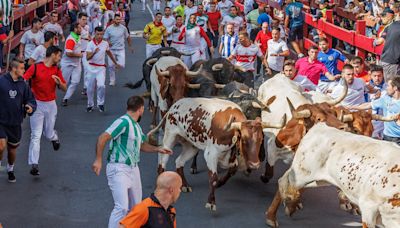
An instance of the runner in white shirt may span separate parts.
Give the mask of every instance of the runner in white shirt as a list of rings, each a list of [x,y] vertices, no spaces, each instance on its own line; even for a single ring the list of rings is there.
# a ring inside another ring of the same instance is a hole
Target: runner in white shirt
[[[244,23],[243,18],[237,15],[238,9],[234,6],[233,5],[230,9],[230,14],[223,17],[223,18],[220,25],[220,35],[222,35],[226,33],[226,25],[229,24],[233,24],[234,26],[235,35],[236,33],[237,35],[242,27],[243,27]]]
[[[272,39],[268,40],[267,43],[267,55],[266,55],[268,66],[272,71],[273,75],[283,70],[283,68],[285,57],[288,57],[290,53],[287,45],[285,41],[283,41],[280,37],[280,28],[278,27],[273,27],[272,30],[271,35],[272,33]]]
[[[197,6],[194,6],[193,0],[188,0],[187,3],[187,4],[184,8],[185,22],[185,26],[187,25],[190,17],[190,15],[195,14],[197,11]]]
[[[86,95],[87,81],[87,75],[88,63],[86,59],[86,48],[91,38],[90,35],[89,31],[89,27],[87,23],[88,18],[86,13],[80,12],[78,15],[78,23],[81,27],[81,33],[80,38],[81,46],[81,50],[83,54],[82,59],[82,63],[84,80],[84,84],[83,88],[82,95]]]
[[[52,32],[49,31],[44,34],[44,44],[40,45],[37,47],[36,47],[31,56],[29,60],[28,65],[30,65],[41,62],[43,61],[46,55],[46,52],[47,48],[54,45],[55,36],[56,35]]]
[[[61,26],[57,23],[58,21],[58,14],[56,11],[52,11],[50,14],[50,19],[48,23],[44,24],[43,29],[43,33],[47,32],[45,31],[50,31],[56,34],[56,39],[54,44],[55,46],[59,46],[59,40],[60,38],[62,43],[63,42],[65,41],[65,38],[63,34],[63,30]]]
[[[176,22],[175,18],[172,16],[171,15],[171,8],[169,7],[165,7],[164,10],[164,16],[163,16],[161,21],[163,25],[164,25],[167,30],[168,35],[167,37],[167,41],[168,45],[171,45],[172,41],[172,30]]]
[[[176,7],[180,5],[180,0],[171,0],[169,3],[169,7],[170,7],[172,11],[174,11]]]
[[[176,24],[173,26],[172,31],[172,42],[171,47],[173,47],[179,51],[181,52],[184,51],[185,44],[185,40],[184,39],[180,41],[179,38],[179,36],[185,27],[183,24],[183,20],[182,16],[178,15],[176,17]]]
[[[346,96],[341,103],[341,105],[346,106],[357,106],[363,103],[365,103],[365,99],[364,95],[367,90],[365,83],[362,79],[356,78],[354,76],[354,70],[353,66],[349,64],[345,64],[342,69],[341,73],[342,77],[339,82],[336,86],[332,88],[332,92],[330,96],[335,99],[341,96],[341,91],[343,91],[343,80],[347,80],[346,81],[348,85],[348,92]]]
[[[80,36],[81,32],[81,26],[77,23],[71,25],[71,32],[67,39],[65,43],[65,50],[61,60],[61,67],[62,73],[66,81],[69,85],[66,93],[63,99],[62,105],[67,107],[68,103],[68,99],[72,96],[76,89],[80,81],[81,75],[81,59],[83,55],[81,48]]]
[[[97,105],[100,112],[104,112],[105,88],[106,65],[105,64],[105,55],[107,54],[112,62],[119,68],[119,66],[109,48],[108,42],[103,40],[104,31],[102,27],[95,27],[95,36],[93,40],[89,42],[86,51],[86,56],[89,66],[87,72],[87,95],[88,99],[87,112],[92,112],[94,105],[94,96],[95,88],[97,88]]]
[[[101,22],[102,16],[100,12],[100,4],[99,0],[92,0],[89,4],[87,8],[87,13],[89,20],[89,28],[90,34],[93,34],[94,32],[94,28],[95,28],[101,25]]]
[[[38,18],[34,18],[32,22],[32,29],[29,30],[24,33],[20,41],[19,54],[19,59],[24,60],[27,65],[29,63],[28,62],[35,48],[44,43],[44,36],[40,29],[42,25],[41,20]]]
[[[125,26],[121,25],[122,19],[119,14],[115,14],[114,23],[107,28],[104,35],[104,39],[105,39],[111,44],[110,48],[113,55],[116,59],[120,67],[123,68],[125,67],[125,38],[132,53],[133,51],[132,45],[131,43],[131,39],[127,30]],[[110,77],[110,81],[109,85],[115,86],[115,82],[116,78],[115,77],[116,67],[109,58],[108,64],[108,68]]]
[[[266,60],[263,55],[261,49],[257,45],[252,43],[246,31],[241,31],[239,34],[239,43],[233,51],[233,53],[228,58],[229,61],[236,60],[235,64],[239,66],[244,68],[247,72],[242,73],[240,78],[238,78],[238,81],[242,82],[250,87],[254,87],[254,77],[253,73],[255,70],[255,62],[258,56],[263,60],[263,64],[266,65]]]
[[[233,3],[229,0],[223,0],[219,2],[218,1],[217,8],[221,13],[222,18],[227,15],[229,14],[230,10],[230,9],[233,5]]]
[[[198,10],[196,14],[196,21],[197,25],[203,28],[203,30],[207,32],[209,27],[210,29],[211,27],[211,25],[209,21],[208,16],[204,11],[204,6],[202,5],[198,5]],[[201,39],[201,41],[202,49],[205,50],[206,58],[207,59],[209,59],[207,48],[207,44],[205,40],[203,39]]]
[[[80,6],[81,12],[82,12],[86,13],[87,9],[88,4],[89,6],[90,0],[80,0],[79,4]]]

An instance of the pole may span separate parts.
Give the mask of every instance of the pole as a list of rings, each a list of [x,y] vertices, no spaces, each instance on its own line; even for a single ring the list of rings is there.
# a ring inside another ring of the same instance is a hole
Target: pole
[[[7,56],[6,71],[10,70],[9,69],[10,56],[11,48],[11,43],[9,39],[8,41],[8,47]],[[13,31],[14,31],[14,9],[12,10],[11,21],[11,27],[10,32]],[[14,32],[13,33],[15,36]]]

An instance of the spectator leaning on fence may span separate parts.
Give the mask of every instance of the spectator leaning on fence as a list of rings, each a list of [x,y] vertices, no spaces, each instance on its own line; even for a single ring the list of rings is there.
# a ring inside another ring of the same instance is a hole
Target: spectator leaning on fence
[[[384,70],[384,74],[385,82],[392,78],[399,77],[400,73],[400,44],[399,40],[400,34],[400,21],[395,21],[388,27],[386,35],[384,48],[381,57],[380,64]]]

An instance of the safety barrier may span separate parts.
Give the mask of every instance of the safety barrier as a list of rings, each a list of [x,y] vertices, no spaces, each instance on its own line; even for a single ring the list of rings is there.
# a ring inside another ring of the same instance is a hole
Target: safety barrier
[[[14,36],[11,40],[3,49],[3,55],[6,55],[9,49],[9,45],[11,45],[11,50],[15,49],[19,45],[21,38],[25,31],[29,30],[31,27],[30,25],[33,18],[37,17],[41,18],[44,23],[49,21],[49,13],[54,10],[58,12],[60,20],[59,22],[62,26],[67,22],[68,18],[63,16],[67,13],[67,0],[36,0],[24,5],[20,4],[13,8],[14,32]]]

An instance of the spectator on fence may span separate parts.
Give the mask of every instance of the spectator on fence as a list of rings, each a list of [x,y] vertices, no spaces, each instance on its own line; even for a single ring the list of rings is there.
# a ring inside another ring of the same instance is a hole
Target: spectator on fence
[[[325,75],[329,80],[333,81],[341,77],[339,76],[335,76],[330,73],[324,64],[317,60],[318,48],[319,47],[313,46],[308,50],[308,55],[309,56],[298,59],[295,65],[295,66],[299,76],[300,75],[307,77],[310,81],[314,83],[314,85],[318,85],[318,84],[321,74]]]
[[[56,35],[52,32],[49,31],[44,34],[44,44],[40,45],[34,49],[34,50],[28,62],[28,64],[29,66],[33,64],[38,63],[43,61],[46,55],[46,52],[47,48],[54,45],[55,36]]]
[[[27,69],[29,59],[31,56],[36,47],[44,43],[44,36],[41,30],[42,24],[41,19],[35,17],[32,21],[32,28],[24,33],[20,41],[19,54],[18,58],[21,60],[25,61],[26,67]]]
[[[351,59],[350,64],[353,66],[354,70],[354,75],[356,78],[360,78],[360,79],[364,80],[365,83],[367,83],[370,81],[370,77],[368,73],[365,69],[365,66],[364,61],[361,57],[357,56],[356,56]]]
[[[286,15],[285,20],[285,31],[288,35],[288,39],[291,44],[298,55],[299,59],[300,58],[304,56],[303,51],[303,33],[304,15],[302,11],[304,7],[306,9],[310,7],[303,5],[303,3],[298,2],[295,0],[285,0],[285,1],[287,5],[285,11]]]
[[[325,65],[329,72],[334,75],[340,75],[340,72],[338,68],[338,61],[343,61],[341,62],[347,63],[349,62],[347,58],[339,51],[335,49],[331,48],[329,48],[329,44],[327,39],[322,37],[319,41],[319,46],[320,50],[317,57],[318,60]],[[335,86],[337,81],[331,81],[323,74],[322,73],[318,84],[318,90],[322,92],[326,92],[327,90],[333,86]]]
[[[390,9],[394,11],[395,15],[395,21],[396,21],[400,20],[400,2],[398,1],[396,2],[390,3]]]
[[[56,38],[54,45],[59,46],[59,38],[61,38],[61,42],[64,42],[65,40],[64,33],[63,35],[63,30],[61,26],[58,22],[58,14],[56,11],[52,11],[50,14],[50,18],[48,23],[45,23],[43,27],[43,31],[44,33],[48,31],[50,31],[56,34],[57,35]]]
[[[0,23],[0,53],[3,53],[3,48],[5,44],[7,44],[14,35],[13,29],[12,31],[9,31],[9,27],[7,25],[6,26],[2,20]],[[0,72],[3,65],[3,55],[0,55]],[[0,19],[3,18],[4,13],[3,9],[0,8]],[[6,70],[8,70],[7,68]]]
[[[387,28],[391,25],[394,20],[394,12],[389,8],[385,8],[382,14],[381,15],[381,21],[380,26],[377,32],[377,36],[373,43],[374,46],[376,46],[380,45],[384,43],[387,32]]]
[[[400,76],[400,44],[399,40],[400,34],[400,21],[395,21],[388,27],[386,35],[384,48],[381,57],[380,64],[384,70],[384,76],[386,82],[393,78]]]

